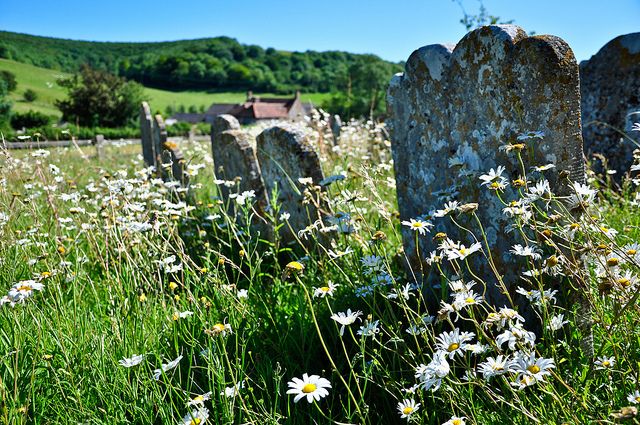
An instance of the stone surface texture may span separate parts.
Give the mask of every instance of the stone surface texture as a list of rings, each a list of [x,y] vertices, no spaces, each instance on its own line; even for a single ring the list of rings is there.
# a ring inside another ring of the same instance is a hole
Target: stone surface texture
[[[324,179],[319,157],[303,133],[297,129],[284,126],[274,126],[263,131],[257,138],[257,157],[259,162],[263,180],[268,194],[273,193],[274,188],[277,187],[278,193],[278,202],[281,206],[281,213],[286,212],[290,214],[289,222],[294,232],[298,232],[321,218],[320,211],[312,204],[302,204],[305,186],[299,182],[298,178],[311,178],[315,186]],[[281,233],[282,239],[287,243],[294,243],[296,239],[287,226],[283,226]]]
[[[153,119],[148,102],[142,102],[140,110],[140,118],[141,142],[144,161],[147,166],[156,166],[155,157],[155,152],[152,135],[153,131]]]
[[[446,201],[455,199],[462,203],[477,202],[481,206],[477,212],[482,223],[498,270],[511,292],[519,283],[512,266],[515,257],[508,252],[514,242],[513,235],[507,233],[501,204],[494,192],[480,186],[479,176],[500,165],[506,166],[505,176],[511,180],[520,177],[520,167],[514,156],[500,150],[500,146],[516,140],[517,135],[529,131],[544,131],[544,140],[528,141],[528,149],[524,154],[532,165],[555,164],[557,168],[544,172],[556,193],[567,193],[569,189],[559,175],[564,171],[575,181],[584,181],[584,167],[580,119],[580,101],[578,67],[571,49],[562,39],[552,36],[528,36],[523,29],[512,25],[484,26],[469,33],[456,45],[431,45],[415,50],[407,61],[404,74],[398,74],[391,80],[387,100],[399,209],[401,220],[416,218],[443,207]],[[416,254],[416,234],[406,226],[402,226],[403,243],[408,260],[419,281],[424,259],[438,244],[431,238],[435,232],[444,231],[454,240],[462,241],[467,247],[476,241],[466,232],[462,232],[446,217],[434,221],[435,227],[428,236],[420,238],[420,254]],[[468,258],[475,273],[490,283],[497,281],[481,253]],[[488,285],[486,296],[489,302],[502,306],[506,299],[497,286]],[[455,218],[473,230],[481,242],[482,237],[475,222],[468,213]],[[503,196],[507,201],[516,198],[509,188]]]
[[[221,115],[214,118],[212,125],[211,138],[212,153],[216,178],[223,180],[238,180],[238,189],[233,188],[233,193],[253,190],[256,196],[254,206],[260,215],[267,206],[267,196],[256,154],[252,146],[249,135],[241,130],[236,118],[229,115]],[[228,199],[229,189],[224,185],[220,185],[224,199]]]
[[[631,131],[632,124],[640,122],[640,32],[617,37],[604,46],[588,60],[580,63],[582,121],[585,152],[589,158],[595,153],[604,155],[607,160],[609,169],[616,169],[618,181],[628,171],[633,161],[632,153],[636,146],[632,141],[624,137],[621,132],[632,138],[636,143],[640,142],[640,132]],[[596,159],[597,171],[602,171],[600,160]]]

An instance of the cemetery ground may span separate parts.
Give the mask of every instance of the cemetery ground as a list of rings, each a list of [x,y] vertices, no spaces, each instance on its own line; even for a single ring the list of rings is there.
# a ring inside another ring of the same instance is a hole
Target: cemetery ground
[[[61,71],[44,68],[0,58],[0,69],[12,72],[16,77],[18,85],[17,89],[11,93],[10,97],[14,103],[12,108],[17,112],[26,112],[32,110],[60,118],[60,112],[53,102],[66,98],[66,91],[55,83],[59,78],[70,78],[70,74]],[[168,106],[176,108],[182,105],[186,108],[193,106],[197,108],[208,108],[213,103],[230,103],[243,102],[246,98],[246,91],[229,92],[185,91],[171,91],[145,87],[144,92],[145,98],[149,101],[160,111],[165,111]],[[327,93],[305,93],[301,95],[303,101],[319,105],[331,95]],[[23,97],[24,91],[30,89],[35,91],[38,97],[34,102],[26,102]],[[256,95],[267,96],[274,96],[267,93],[256,93]]]
[[[143,163],[139,144],[108,144],[99,160],[92,147],[1,152],[0,274],[3,287],[0,321],[0,423],[141,423],[229,424],[234,423],[297,423],[554,424],[610,423],[619,420],[636,421],[639,393],[638,275],[640,260],[636,186],[628,179],[621,191],[588,172],[588,185],[575,186],[569,198],[560,199],[544,186],[545,164],[528,164],[526,152],[536,140],[527,134],[509,150],[522,164],[522,176],[500,176],[517,182],[519,200],[504,199],[515,233],[536,232],[509,252],[492,252],[482,238],[465,248],[430,230],[429,223],[474,214],[478,204],[443,204],[436,216],[403,223],[398,219],[394,176],[389,145],[374,124],[353,122],[343,128],[339,146],[323,150],[313,124],[303,129],[317,144],[326,181],[324,192],[307,185],[309,196],[323,196],[337,233],[323,246],[312,243],[325,237],[312,226],[298,236],[307,242],[295,248],[255,237],[242,223],[251,222],[253,199],[249,192],[222,200],[219,190],[225,183],[214,179],[210,144],[191,142],[182,145],[191,186],[189,196],[175,197],[175,184],[157,179]],[[441,278],[441,312],[427,311],[427,294],[403,268],[401,227],[415,229],[415,238],[440,241],[438,250],[427,254],[435,274],[449,266],[464,271],[470,256],[490,259],[510,254],[526,261],[518,284],[534,306],[540,329],[507,307],[495,309],[482,300],[488,282]],[[572,302],[559,302],[562,291],[579,283],[593,309],[593,355],[586,353]],[[287,213],[274,204],[265,217],[277,227],[287,226]],[[585,258],[584,282],[572,281],[575,254]],[[474,182],[483,190],[493,190],[482,181],[499,182],[500,170],[485,170],[484,179]],[[532,215],[527,223],[512,212],[527,200]],[[569,201],[584,212],[580,216],[562,206]],[[231,202],[241,217],[228,214]]]

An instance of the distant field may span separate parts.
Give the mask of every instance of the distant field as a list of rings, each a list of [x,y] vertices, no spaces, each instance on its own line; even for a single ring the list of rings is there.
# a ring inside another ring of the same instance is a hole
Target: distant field
[[[10,96],[14,103],[13,110],[19,112],[25,112],[29,110],[33,110],[60,117],[60,113],[54,105],[55,100],[62,99],[66,96],[64,90],[56,84],[57,79],[69,77],[68,73],[48,69],[4,59],[0,59],[0,70],[7,70],[15,74],[19,86]],[[171,105],[175,107],[182,105],[186,107],[193,105],[199,108],[202,106],[207,107],[215,102],[226,103],[242,102],[246,96],[246,92],[228,92],[212,93],[201,91],[186,91],[174,92],[149,88],[145,88],[145,94],[153,110],[164,112],[167,106]],[[326,93],[308,93],[302,95],[303,101],[319,105],[330,96]],[[34,102],[26,102],[23,97],[25,89],[33,89],[38,95],[38,99]],[[255,93],[259,96],[275,96],[270,94]]]

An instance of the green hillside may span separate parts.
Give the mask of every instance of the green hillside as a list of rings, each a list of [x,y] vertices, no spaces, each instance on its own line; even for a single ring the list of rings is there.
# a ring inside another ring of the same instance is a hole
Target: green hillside
[[[256,92],[290,93],[298,89],[305,93],[347,91],[361,84],[366,86],[371,84],[372,79],[386,84],[394,73],[401,70],[401,65],[385,61],[374,55],[366,55],[335,51],[317,52],[313,51],[291,52],[242,44],[233,38],[223,37],[149,43],[122,43],[70,40],[0,31],[0,58],[67,72],[77,72],[83,63],[138,82],[145,86],[174,90],[189,90],[243,91],[250,89]]]
[[[64,90],[56,84],[57,79],[69,77],[69,73],[48,69],[4,59],[0,59],[0,70],[6,70],[15,74],[18,84],[17,89],[9,95],[14,103],[13,110],[19,112],[25,112],[29,110],[35,110],[43,113],[60,117],[60,113],[54,105],[55,100],[64,98],[66,94]],[[175,108],[180,105],[202,107],[207,107],[215,102],[228,103],[242,102],[246,95],[244,91],[222,92],[190,91],[172,91],[149,88],[144,88],[147,99],[154,110],[164,112],[169,104]],[[303,100],[319,105],[329,95],[321,93],[308,93],[302,95]],[[32,89],[37,93],[38,99],[34,102],[26,102],[23,98],[23,94],[26,89]],[[271,94],[265,93],[257,95],[268,96]]]

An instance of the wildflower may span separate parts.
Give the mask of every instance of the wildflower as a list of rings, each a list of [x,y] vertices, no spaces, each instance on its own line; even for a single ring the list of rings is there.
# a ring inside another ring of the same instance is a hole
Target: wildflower
[[[363,313],[360,311],[352,312],[349,308],[346,313],[344,312],[340,312],[336,314],[333,314],[330,318],[342,325],[340,329],[340,336],[343,336],[344,332],[346,326],[353,324]]]
[[[221,392],[220,391],[220,396],[224,396],[228,398],[233,398],[239,394],[239,390],[243,388],[244,388],[244,384],[245,383],[241,382],[233,386],[227,387]]]
[[[452,212],[456,211],[459,205],[460,204],[456,201],[450,201],[452,202],[448,202],[444,205],[444,209],[438,210],[432,215],[435,217],[443,217],[447,215]]]
[[[613,357],[599,356],[594,363],[596,366],[596,370],[611,369],[615,364],[615,358]]]
[[[637,404],[640,403],[640,391],[636,390],[635,391],[627,396],[627,400],[631,403],[633,404]]]
[[[301,263],[297,261],[290,261],[285,267],[285,272],[287,276],[290,274],[301,274],[304,270],[304,265]]]
[[[236,296],[240,299],[244,299],[248,298],[248,290],[246,289],[240,289],[239,291],[238,289]]]
[[[446,353],[451,360],[457,354],[463,355],[467,345],[466,343],[472,339],[476,335],[471,332],[461,332],[457,327],[451,332],[442,332],[436,339],[436,348]]]
[[[360,328],[357,332],[357,334],[364,337],[369,336],[373,336],[378,333],[379,333],[380,330],[378,326],[379,322],[378,320],[372,322],[366,321],[364,325],[360,327]]]
[[[422,364],[416,368],[415,377],[419,379],[421,387],[426,390],[431,389],[435,392],[441,385],[442,379],[448,375],[450,371],[450,367],[446,359],[447,353],[442,351],[436,351],[431,362],[427,365]]]
[[[177,283],[172,281],[172,282],[169,283],[169,288],[171,291],[175,291],[175,289],[179,288]]]
[[[495,338],[496,344],[501,348],[504,343],[506,342],[510,350],[516,350],[516,344],[519,344],[531,347],[535,346],[535,340],[536,338],[535,333],[531,332],[525,330],[520,323],[516,323]]]
[[[34,280],[23,280],[15,283],[9,291],[6,298],[11,300],[12,306],[18,303],[22,303],[27,298],[28,298],[33,294],[35,290],[42,291],[45,285],[41,283]]]
[[[575,194],[570,195],[568,201],[569,205],[571,209],[580,208],[585,208],[589,206],[594,201],[597,190],[591,189],[588,185],[584,185],[578,182],[574,182],[573,187]]]
[[[420,235],[425,235],[428,230],[429,232],[429,228],[434,226],[430,222],[421,220],[419,219],[417,220],[412,218],[408,221],[402,221],[402,224],[409,227],[411,229],[415,231],[419,232]]]
[[[513,385],[521,389],[544,380],[545,375],[550,375],[550,369],[555,368],[555,363],[553,359],[537,358],[535,353],[526,354],[519,352],[515,357],[512,363],[512,370],[518,374]]]
[[[407,419],[414,413],[418,410],[421,404],[420,403],[416,403],[414,399],[404,399],[403,401],[398,403],[398,410],[400,414],[402,419],[407,418]]]
[[[144,358],[144,355],[133,355],[133,356],[129,358],[125,358],[121,359],[118,363],[122,366],[128,368],[135,366],[141,363]]]
[[[290,216],[290,213],[284,212],[279,216],[279,220],[281,221],[285,221],[289,220]]]
[[[523,246],[519,244],[515,244],[510,251],[512,253],[519,256],[526,256],[530,257],[535,260],[541,259],[541,255],[537,252],[530,246],[523,247]]]
[[[226,323],[217,323],[210,329],[205,329],[204,333],[210,336],[216,336],[221,335],[224,337],[228,333],[232,333],[232,329],[230,324]]]
[[[565,320],[564,321],[564,316],[563,314],[559,314],[552,317],[548,326],[551,331],[556,331],[560,329],[565,324],[569,322]]]
[[[308,402],[311,403],[315,400],[318,401],[329,394],[327,388],[331,388],[331,384],[327,379],[319,377],[318,375],[313,375],[309,376],[305,373],[302,378],[293,378],[292,381],[288,382],[289,389],[286,394],[295,394],[294,403],[296,403],[302,398],[306,397]]]
[[[496,170],[495,171],[492,167],[489,172],[489,173],[482,175],[478,178],[484,182],[480,184],[483,185],[489,185],[493,182],[498,180],[503,179],[502,174],[505,170],[505,166],[498,166]]]
[[[180,319],[186,318],[192,316],[194,313],[190,311],[186,311],[182,312],[175,312],[172,317],[173,320],[176,321]]]
[[[543,139],[544,137],[544,132],[542,131],[527,131],[529,132],[522,133],[517,136],[517,140],[522,141],[524,141],[537,138],[538,139]]]
[[[444,252],[447,256],[447,259],[451,261],[456,259],[463,260],[470,255],[476,252],[482,248],[481,243],[477,242],[467,248],[465,245],[456,243],[453,248],[448,249]]]
[[[504,374],[508,372],[510,367],[510,361],[508,356],[500,355],[495,358],[493,357],[489,357],[483,362],[478,365],[479,372],[483,374],[484,379],[488,379],[492,377]]]
[[[466,425],[465,417],[462,417],[453,416],[446,422],[442,424],[444,425]]]
[[[162,372],[167,372],[175,368],[183,357],[182,354],[175,359],[165,364],[161,364],[161,368],[153,370],[153,376],[155,380],[159,380],[160,376],[161,376]]]
[[[182,421],[182,425],[201,425],[205,424],[209,416],[209,409],[202,407],[200,407],[194,410],[193,410],[184,417]]]
[[[323,298],[327,296],[333,296],[335,289],[340,285],[336,284],[331,283],[333,282],[328,282],[326,286],[315,288],[314,287],[314,292],[313,296],[315,297],[319,297]]]
[[[212,392],[207,392],[207,393],[200,395],[197,396],[190,400],[187,404],[187,406],[190,406],[203,405],[205,401],[209,400],[211,397]]]

